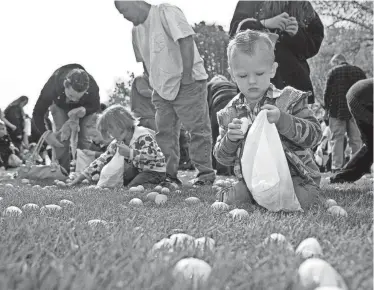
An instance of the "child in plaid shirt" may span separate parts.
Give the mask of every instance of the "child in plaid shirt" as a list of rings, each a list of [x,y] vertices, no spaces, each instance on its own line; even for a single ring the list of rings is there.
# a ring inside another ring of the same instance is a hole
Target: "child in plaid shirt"
[[[102,169],[113,157],[117,151],[125,157],[124,182],[124,186],[133,186],[142,185],[147,183],[154,184],[158,184],[164,181],[166,173],[166,169],[165,158],[154,137],[154,133],[152,130],[136,125],[135,119],[129,110],[120,105],[116,105],[108,107],[99,118],[97,126],[104,140],[115,139],[108,147],[105,153],[102,154],[85,169],[70,185],[74,185],[86,179],[97,181]]]
[[[322,134],[320,125],[313,113],[308,107],[307,100],[310,94],[295,89],[289,86],[280,91],[269,82],[276,72],[277,64],[274,60],[274,45],[267,34],[257,31],[247,30],[237,34],[229,44],[228,51],[229,70],[233,80],[237,83],[240,93],[223,109],[217,113],[218,122],[220,127],[220,134],[214,149],[214,155],[221,164],[228,166],[234,166],[234,172],[239,181],[234,187],[222,191],[221,200],[228,203],[243,201],[252,201],[252,196],[243,179],[240,162],[246,134],[241,132],[242,117],[248,118],[251,126],[260,110],[267,110],[267,116],[269,123],[274,123],[278,130],[289,166],[295,192],[302,208],[308,210],[317,200],[319,193],[320,174],[317,166],[314,161],[312,148],[316,146],[320,140]]]

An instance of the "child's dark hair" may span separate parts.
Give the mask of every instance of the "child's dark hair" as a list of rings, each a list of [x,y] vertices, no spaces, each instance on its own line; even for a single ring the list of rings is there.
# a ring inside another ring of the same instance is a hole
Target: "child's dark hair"
[[[71,86],[74,91],[81,93],[87,91],[89,87],[89,81],[90,83],[89,77],[87,72],[82,69],[73,69],[67,74],[65,79],[66,81],[65,87],[67,85]]]

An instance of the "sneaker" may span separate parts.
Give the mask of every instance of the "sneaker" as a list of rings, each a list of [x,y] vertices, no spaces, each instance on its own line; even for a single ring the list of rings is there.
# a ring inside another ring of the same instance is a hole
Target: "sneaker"
[[[197,180],[193,182],[193,187],[209,186],[212,186],[214,182],[215,181],[207,180]]]
[[[169,175],[167,175],[164,181],[160,183],[161,186],[169,188],[171,187],[173,189],[177,189],[183,185],[182,181],[177,178],[174,178]]]

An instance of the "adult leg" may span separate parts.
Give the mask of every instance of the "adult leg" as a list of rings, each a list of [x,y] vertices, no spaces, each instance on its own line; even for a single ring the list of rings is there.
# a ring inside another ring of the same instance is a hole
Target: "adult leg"
[[[180,154],[179,143],[180,126],[181,126],[173,106],[172,102],[162,99],[155,91],[152,97],[152,101],[156,109],[156,126],[158,129],[156,135],[156,140],[161,150],[165,156],[166,160],[166,174],[172,179],[178,183],[180,183],[177,178]]]
[[[61,166],[68,172],[70,172],[70,160],[69,147],[70,143],[69,140],[68,140],[61,142],[61,139],[60,142],[65,146],[61,148],[56,148],[54,149],[56,153],[56,158]],[[55,131],[58,132],[66,121],[68,120],[68,116],[66,112],[55,104],[54,104],[50,106],[50,108],[51,114],[53,118]]]
[[[349,146],[351,147],[352,153],[351,151],[351,156],[352,156],[361,149],[362,145],[361,135],[357,125],[354,119],[352,117],[351,119],[347,121],[347,133],[349,140]]]
[[[335,171],[339,170],[343,167],[344,161],[344,137],[346,130],[346,121],[330,117],[330,118],[329,122],[332,135],[331,146],[332,144],[332,170]]]
[[[173,102],[175,110],[179,118],[191,135],[190,152],[190,158],[198,171],[197,180],[198,184],[213,183],[215,179],[215,173],[212,167],[212,134],[207,99],[207,85],[206,81],[195,81],[194,83],[187,85],[181,84],[180,90],[176,98]]]
[[[358,82],[351,87],[347,94],[347,101],[352,115],[360,131],[362,140],[364,145],[351,159],[346,165],[342,171],[331,178],[331,183],[353,182],[361,178],[365,173],[369,171],[373,161],[373,79],[367,79]]]

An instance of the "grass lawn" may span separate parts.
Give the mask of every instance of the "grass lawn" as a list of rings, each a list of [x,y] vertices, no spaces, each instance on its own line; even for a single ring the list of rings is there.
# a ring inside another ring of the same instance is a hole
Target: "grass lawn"
[[[263,240],[272,233],[282,233],[296,247],[304,238],[316,237],[323,248],[324,258],[342,275],[350,290],[373,289],[373,207],[372,180],[369,176],[353,185],[323,185],[323,195],[327,198],[334,198],[348,213],[348,218],[330,216],[322,206],[304,214],[270,213],[252,206],[244,207],[250,214],[249,220],[235,221],[225,212],[214,212],[210,206],[216,199],[211,189],[197,190],[187,187],[178,194],[171,192],[166,206],[157,206],[154,202],[145,201],[143,207],[134,207],[127,204],[136,195],[122,189],[108,191],[89,189],[83,186],[72,189],[55,189],[43,190],[24,185],[18,180],[2,181],[0,188],[0,211],[11,205],[21,207],[27,203],[35,203],[41,206],[48,204],[58,204],[61,199],[72,200],[76,206],[63,208],[59,213],[45,215],[24,211],[20,217],[6,217],[1,214],[0,237],[0,289],[148,289],[191,289],[189,284],[174,282],[171,272],[175,263],[183,257],[192,256],[205,260],[213,269],[208,281],[201,289],[285,289],[294,276],[303,259],[277,245],[262,246]],[[157,241],[175,232],[184,232],[196,238],[204,236],[212,237],[216,242],[216,250],[202,253],[193,249],[180,250],[170,254],[165,251],[153,256],[149,251]],[[86,222],[92,219],[101,219],[109,222],[109,226],[92,228]],[[183,200],[191,195],[201,199],[201,204],[187,205]],[[14,183],[14,188],[4,187],[5,183]]]

